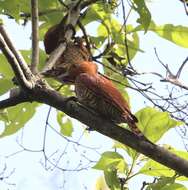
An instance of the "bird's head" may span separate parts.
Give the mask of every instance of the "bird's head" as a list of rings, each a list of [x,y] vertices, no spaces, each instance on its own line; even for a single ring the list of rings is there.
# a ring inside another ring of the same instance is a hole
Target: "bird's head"
[[[86,73],[90,75],[96,75],[98,70],[98,68],[96,64],[92,62],[84,61],[79,63],[73,64],[68,64],[64,65],[64,66],[66,70],[67,71],[60,76],[62,81],[64,81],[66,83],[71,82],[69,83],[74,83],[75,80],[77,76],[78,76],[83,73]]]

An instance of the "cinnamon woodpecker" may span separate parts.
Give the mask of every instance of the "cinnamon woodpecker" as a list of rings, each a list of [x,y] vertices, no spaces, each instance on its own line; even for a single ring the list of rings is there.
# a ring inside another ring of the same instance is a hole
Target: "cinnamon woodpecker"
[[[105,118],[114,122],[118,124],[121,123],[127,123],[132,131],[132,132],[141,137],[145,138],[141,132],[136,125],[138,121],[136,117],[131,113],[129,106],[127,102],[122,95],[117,89],[113,83],[108,79],[98,74],[97,69],[97,65],[92,62],[84,61],[79,63],[71,65],[67,65],[67,71],[62,78],[65,81],[69,80],[75,84],[75,92],[79,102],[84,105],[94,110],[98,113]]]
[[[85,46],[82,38],[77,37],[74,41],[71,41],[67,43],[66,49],[52,68],[51,70],[46,71],[46,72],[42,74],[47,77],[53,77],[60,81],[60,82],[64,82],[60,79],[62,78],[61,75],[66,72],[65,65],[70,64],[75,64],[79,62],[85,61],[89,61],[91,60],[91,56],[89,52]],[[46,33],[44,37],[44,45],[46,53],[49,54],[57,48],[60,42],[59,38],[60,38],[60,28],[59,24],[52,26]]]

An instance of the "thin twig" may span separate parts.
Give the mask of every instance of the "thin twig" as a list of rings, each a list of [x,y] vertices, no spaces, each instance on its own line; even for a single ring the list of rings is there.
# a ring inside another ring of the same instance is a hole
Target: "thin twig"
[[[39,39],[38,22],[39,21],[38,14],[38,0],[31,0],[31,13],[32,29],[32,53],[31,66],[31,70],[35,75],[38,71],[37,70],[37,66],[39,63]]]
[[[158,52],[157,54],[157,50],[158,49],[154,48],[155,54],[160,64],[166,69],[167,75],[171,78],[177,78],[175,76],[170,70],[167,64],[164,64],[160,58],[159,57]]]
[[[176,78],[179,78],[183,69],[183,68],[188,61],[188,56],[183,62],[178,71],[176,75]]]
[[[134,72],[134,69],[131,63],[130,59],[129,50],[127,36],[127,29],[126,25],[128,17],[126,17],[125,10],[125,6],[123,0],[121,0],[123,14],[124,24],[124,29],[125,35],[124,42],[127,56],[127,60],[130,67]]]
[[[90,43],[87,36],[87,33],[82,23],[80,23],[82,22],[78,20],[78,25],[80,28],[84,36],[84,38],[86,42],[86,47],[90,54],[91,55],[92,55],[91,52]]]

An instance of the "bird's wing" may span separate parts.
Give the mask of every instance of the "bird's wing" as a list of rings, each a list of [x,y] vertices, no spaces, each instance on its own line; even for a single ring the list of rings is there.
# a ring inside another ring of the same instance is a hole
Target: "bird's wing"
[[[137,120],[135,116],[131,113],[129,106],[127,102],[120,93],[115,86],[111,81],[99,75],[92,76],[85,73],[83,74],[81,74],[78,78],[77,76],[76,82],[80,83],[90,90],[94,93],[96,94],[96,96],[102,97],[107,101],[112,104],[118,109],[121,111],[119,112],[130,114],[134,122],[137,122]]]

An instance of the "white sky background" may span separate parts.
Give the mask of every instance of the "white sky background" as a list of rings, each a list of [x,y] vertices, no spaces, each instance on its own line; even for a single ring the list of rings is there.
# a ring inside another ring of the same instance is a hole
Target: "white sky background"
[[[41,153],[23,152],[5,159],[6,156],[21,149],[16,142],[16,139],[21,137],[22,133],[21,131],[15,135],[1,139],[0,142],[0,172],[3,167],[3,163],[7,163],[6,177],[15,167],[15,172],[5,181],[11,183],[16,183],[16,186],[7,184],[3,181],[0,181],[0,190],[14,189],[19,190],[31,190],[35,189],[46,190],[53,190],[62,189],[63,182],[65,179],[65,190],[81,190],[86,189],[91,190],[94,186],[96,179],[101,173],[91,169],[79,172],[64,172],[64,173],[57,169],[52,171],[46,171],[40,162],[43,157]],[[145,36],[142,32],[140,35],[140,48],[146,52],[144,53],[138,53],[133,62],[136,67],[139,71],[157,71],[164,74],[166,73],[159,64],[154,53],[154,47],[157,48],[160,58],[172,68],[175,73],[188,53],[187,49],[177,46],[159,37],[155,33],[148,32]],[[164,24],[171,23],[175,25],[182,25],[187,26],[188,22],[188,18],[185,14],[183,7],[183,5],[176,0],[155,0],[148,4],[153,18],[156,24]],[[38,109],[38,114],[28,123],[23,132],[23,141],[25,147],[34,150],[42,149],[42,141],[47,113],[49,108],[47,106],[43,106]],[[20,49],[30,48],[31,42],[29,39],[30,33],[30,26],[24,27],[18,26],[12,21],[7,20],[5,24],[7,29],[17,48]],[[110,150],[112,144],[109,139],[95,132],[91,132],[91,135],[84,135],[81,139],[80,143],[92,147],[100,147],[99,152]],[[64,168],[75,168],[81,159],[80,154],[85,154],[85,149],[69,144],[67,151],[68,152],[62,160]],[[67,142],[50,129],[49,128],[47,135],[47,152],[48,156],[55,152],[57,150],[59,150],[58,154],[61,154],[64,150]],[[174,129],[164,136],[160,142],[172,145],[178,149],[183,149],[183,144]],[[132,91],[129,91],[131,96],[131,103],[133,111],[135,112],[145,106],[141,96]],[[143,177],[138,177],[130,183],[130,190],[136,190],[140,189],[145,176]],[[74,140],[77,141],[82,133],[82,129],[75,120],[75,125]],[[86,149],[88,158],[97,161],[99,155],[94,151]],[[50,118],[50,122],[53,126],[58,127],[54,120],[56,120],[55,112],[54,110]],[[188,67],[185,67],[182,77],[188,84],[187,71]],[[0,122],[0,127],[4,127]],[[67,160],[70,160],[69,164],[67,164]]]

